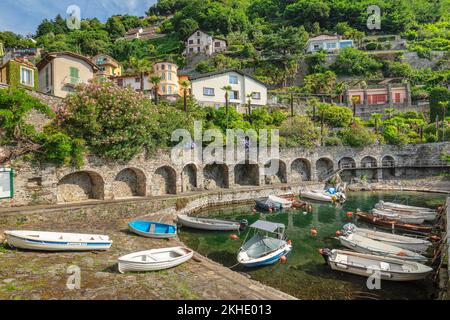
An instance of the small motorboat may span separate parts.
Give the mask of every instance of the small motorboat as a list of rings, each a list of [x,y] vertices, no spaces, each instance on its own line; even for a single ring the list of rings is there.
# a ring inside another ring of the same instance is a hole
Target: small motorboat
[[[189,260],[193,257],[194,252],[190,249],[182,247],[176,247],[172,248],[155,249],[151,250],[133,253],[123,256],[118,259],[118,269],[120,273],[131,272],[139,272],[163,270],[177,266]]]
[[[339,237],[340,243],[344,246],[360,253],[365,253],[382,256],[419,262],[426,262],[427,258],[415,252],[390,245],[356,234],[350,233],[351,234],[346,234]]]
[[[343,231],[348,234],[352,233],[356,234],[390,245],[420,253],[425,253],[432,244],[430,241],[424,239],[414,238],[406,236],[398,235],[386,232],[382,232],[368,229],[360,228],[350,222],[343,227]]]
[[[372,224],[377,225],[383,228],[387,228],[392,230],[396,230],[407,231],[412,233],[423,234],[428,234],[432,232],[432,227],[424,225],[408,224],[401,222],[397,220],[393,220],[380,217],[376,217],[371,214],[363,212],[358,211],[357,213],[358,219]]]
[[[407,211],[426,212],[435,212],[437,211],[429,208],[405,205],[389,202],[379,201],[378,205],[383,208],[389,208],[401,211]]]
[[[177,227],[174,225],[164,224],[155,222],[145,221],[134,221],[129,223],[129,227],[130,231],[142,236],[152,238],[158,238],[163,239],[172,238],[176,237],[177,233]]]
[[[319,190],[312,190],[310,191],[305,191],[300,193],[300,196],[304,198],[310,199],[323,202],[338,202],[343,203],[346,201],[346,197],[344,193],[339,192],[332,194],[328,193],[327,191]]]
[[[338,250],[321,249],[320,252],[326,262],[333,270],[345,272],[362,276],[368,277],[379,271],[380,280],[399,281],[410,281],[421,280],[427,277],[434,269],[420,263],[398,259],[385,257],[381,257],[376,255],[367,254]]]
[[[374,216],[379,217],[385,218],[393,220],[397,220],[401,222],[415,224],[419,224],[417,225],[424,224],[425,220],[422,216],[407,215],[399,213],[391,212],[386,211],[377,209],[373,209],[371,212]]]
[[[260,198],[255,200],[256,205],[254,206],[258,209],[270,211],[269,210],[277,211],[275,210],[281,210],[282,208],[280,204],[277,204],[270,200],[269,199],[268,197],[263,197],[265,198]]]
[[[292,245],[286,241],[284,234],[285,229],[285,225],[266,221],[259,220],[249,227],[256,230],[256,234],[247,242],[241,247],[237,257],[238,262],[242,265],[248,268],[269,265],[275,263],[280,260],[283,256],[285,257],[292,249]],[[277,236],[275,237],[269,235],[269,234]],[[266,234],[260,234],[261,232]]]
[[[186,215],[178,215],[177,220],[182,226],[191,228],[196,229],[212,231],[236,231],[245,229],[248,225],[248,222],[246,220],[238,221],[232,221],[212,219],[195,217],[191,217]]]
[[[8,245],[15,248],[40,251],[98,251],[111,249],[110,248],[113,242],[109,237],[110,236],[102,235],[68,233],[53,232],[32,231],[5,231],[5,233]]]
[[[283,209],[291,208],[292,206],[293,201],[276,196],[272,195],[268,197],[268,201],[274,204],[274,205],[279,206]]]

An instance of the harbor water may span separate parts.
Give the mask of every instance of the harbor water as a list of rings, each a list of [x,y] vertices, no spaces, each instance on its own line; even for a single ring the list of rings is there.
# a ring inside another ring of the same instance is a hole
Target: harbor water
[[[300,299],[326,300],[333,299],[433,299],[435,291],[433,281],[429,279],[411,282],[399,282],[381,281],[381,289],[369,290],[367,286],[367,278],[355,275],[334,271],[327,266],[318,251],[322,248],[341,248],[339,241],[335,239],[337,230],[341,230],[344,224],[351,222],[363,227],[372,227],[359,222],[355,216],[349,218],[346,212],[354,212],[358,209],[368,211],[380,200],[389,201],[418,206],[424,206],[434,208],[441,204],[445,203],[445,195],[438,194],[405,192],[357,192],[347,194],[347,202],[341,206],[335,206],[328,204],[313,203],[313,213],[307,213],[302,210],[288,210],[272,213],[252,212],[252,205],[210,209],[198,214],[203,217],[238,220],[244,219],[248,220],[250,224],[260,219],[285,224],[287,228],[286,235],[293,243],[293,249],[285,263],[279,262],[273,265],[254,269],[247,269],[237,264],[236,258],[238,250],[244,241],[250,239],[254,231],[250,229],[240,233],[238,240],[234,240],[229,236],[237,232],[211,232],[195,230],[184,228],[180,229],[180,237],[186,245],[203,255],[237,272],[245,273],[253,279],[292,295]],[[317,237],[311,234],[312,229],[317,229]]]

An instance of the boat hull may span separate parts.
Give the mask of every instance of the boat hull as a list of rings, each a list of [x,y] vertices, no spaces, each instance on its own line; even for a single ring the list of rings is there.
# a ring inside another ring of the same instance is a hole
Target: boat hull
[[[122,257],[118,259],[118,270],[120,273],[131,272],[143,272],[163,270],[173,268],[182,264],[193,258],[194,251],[179,247],[177,248],[172,248],[172,250],[183,250],[187,253],[179,257],[179,258],[168,261],[146,262],[141,262],[129,260],[127,257],[132,255],[136,255],[143,254],[148,252],[152,252],[152,250],[139,252]]]
[[[431,233],[432,229],[431,227],[412,224],[408,224],[393,220],[386,219],[382,218],[378,218],[370,214],[365,213],[361,212],[357,212],[358,219],[387,229],[407,231],[413,233],[422,234],[422,235]]]
[[[205,221],[210,220],[210,219],[192,220],[179,215],[178,217],[178,221],[182,226],[191,228],[196,229],[210,231],[237,231],[241,229],[241,225],[239,222],[233,223],[222,221],[225,223],[221,224],[219,220],[215,221],[220,223],[211,224],[207,223],[201,223],[197,221]]]
[[[129,223],[129,230],[134,233],[144,237],[160,239],[166,239],[175,238],[177,235],[177,230],[176,226],[151,222],[137,221]],[[156,226],[154,232],[150,232],[148,231],[152,224]],[[158,232],[163,231],[165,232]]]
[[[82,241],[57,241],[41,239],[32,239],[11,234],[5,232],[6,237],[8,245],[12,247],[26,250],[41,251],[56,251],[54,252],[63,251],[104,251],[109,250],[112,244],[112,241],[98,241],[94,242]]]
[[[272,253],[264,257],[264,259],[254,259],[247,261],[239,261],[239,254],[238,256],[238,260],[240,264],[247,268],[252,268],[270,265],[275,263],[279,261],[282,257],[288,255],[292,249],[291,245],[286,244],[286,245]]]

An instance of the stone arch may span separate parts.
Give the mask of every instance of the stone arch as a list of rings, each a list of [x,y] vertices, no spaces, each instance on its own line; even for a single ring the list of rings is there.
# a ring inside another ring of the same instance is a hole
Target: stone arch
[[[268,185],[272,184],[287,183],[287,171],[285,162],[281,160],[277,159],[271,159],[266,163],[264,167],[265,171],[264,174],[265,184],[269,184]]]
[[[146,196],[146,178],[145,174],[142,170],[135,168],[126,168],[119,172],[115,178],[113,182],[113,193],[114,197],[118,199],[123,198],[127,198],[141,196],[143,197]]]
[[[382,158],[382,179],[385,180],[389,180],[395,178],[396,174],[395,169],[395,161],[394,157],[390,156],[391,155],[387,155]]]
[[[377,166],[377,159],[375,157],[369,156],[365,156],[361,161],[361,167],[364,168],[376,168]]]
[[[234,166],[234,170],[235,182],[236,185],[245,186],[260,186],[260,174],[259,165],[255,163],[245,162],[246,163],[241,163]]]
[[[206,190],[210,190],[224,188],[229,188],[229,169],[227,165],[222,163],[213,163],[205,166],[203,170],[204,182],[204,187]]]
[[[66,175],[58,182],[57,189],[57,199],[58,203],[67,203],[87,201],[95,199],[100,200],[104,200],[104,180],[100,174],[92,171],[79,171]]]
[[[176,194],[176,176],[177,178],[176,170],[170,166],[162,166],[155,171],[154,178],[154,191],[155,189],[154,195]]]
[[[316,161],[316,167],[317,177],[320,181],[321,180],[325,179],[328,175],[332,173],[334,169],[334,165],[333,161],[329,158],[323,157]]]
[[[183,169],[181,177],[182,188],[182,192],[186,192],[195,190],[198,186],[197,179],[197,168],[195,164],[187,164]]]
[[[352,169],[356,168],[356,160],[351,157],[344,157],[339,160],[338,165],[340,169]]]
[[[293,161],[291,165],[291,173],[290,177],[292,182],[305,181],[311,181],[311,164],[309,160],[302,158],[298,158]]]

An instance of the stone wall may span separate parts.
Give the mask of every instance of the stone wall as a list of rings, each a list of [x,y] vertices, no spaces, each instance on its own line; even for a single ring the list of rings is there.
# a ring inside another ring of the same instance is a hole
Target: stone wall
[[[51,166],[42,166],[21,161],[14,161],[12,166],[15,170],[14,188],[15,194],[14,199],[1,201],[1,206],[18,206],[42,204],[52,204],[121,199],[136,197],[151,197],[169,194],[179,194],[193,191],[223,189],[233,189],[243,186],[250,186],[254,187],[268,185],[280,182],[288,184],[296,183],[301,185],[311,181],[319,181],[338,169],[344,169],[342,175],[347,179],[364,176],[371,180],[416,178],[420,173],[424,176],[436,175],[442,172],[449,172],[450,165],[440,162],[439,157],[442,152],[450,152],[450,143],[398,146],[374,146],[358,149],[346,147],[319,147],[311,149],[282,149],[276,161],[280,161],[279,170],[275,177],[267,177],[264,168],[270,160],[261,158],[260,163],[246,164],[197,164],[192,161],[190,152],[177,156],[176,163],[172,162],[170,154],[162,152],[157,153],[149,158],[139,156],[129,162],[121,163],[103,160],[93,156],[87,157],[83,168],[58,168]]]

